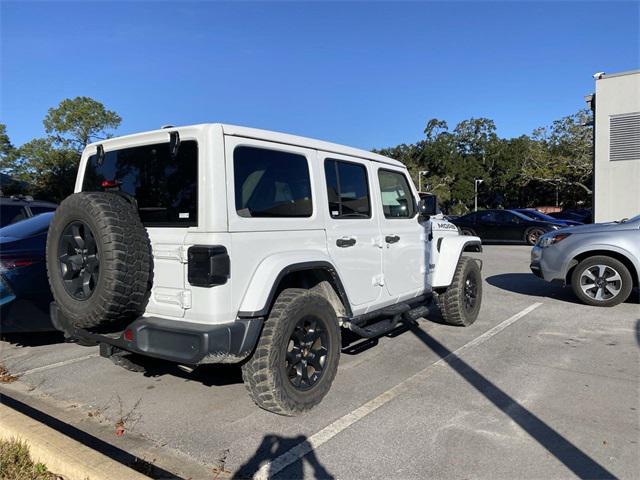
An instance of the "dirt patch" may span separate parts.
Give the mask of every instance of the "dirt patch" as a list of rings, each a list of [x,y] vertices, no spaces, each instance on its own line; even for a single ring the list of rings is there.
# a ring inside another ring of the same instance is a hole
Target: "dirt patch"
[[[18,378],[17,376],[10,374],[10,373],[3,364],[0,364],[0,383],[2,383],[6,384],[15,382]]]

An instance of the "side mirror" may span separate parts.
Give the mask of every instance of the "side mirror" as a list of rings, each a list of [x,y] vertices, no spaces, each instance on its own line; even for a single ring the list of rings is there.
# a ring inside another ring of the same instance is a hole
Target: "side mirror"
[[[431,215],[432,216],[437,214],[437,197],[434,195],[427,195],[420,199],[418,206],[419,216],[427,220]]]

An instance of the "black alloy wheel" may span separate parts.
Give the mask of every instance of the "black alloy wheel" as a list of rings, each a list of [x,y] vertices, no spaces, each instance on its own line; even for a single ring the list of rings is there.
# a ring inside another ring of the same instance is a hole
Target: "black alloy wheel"
[[[478,288],[476,276],[473,272],[469,272],[465,280],[464,287],[464,308],[467,313],[472,312],[477,302]]]
[[[310,389],[319,381],[323,374],[328,352],[329,343],[327,332],[322,326],[322,322],[312,317],[304,317],[298,321],[289,339],[285,362],[285,368],[290,382],[297,389],[303,391]]]
[[[58,253],[59,266],[65,290],[73,299],[83,301],[91,297],[97,285],[99,276],[99,252],[93,233],[87,224],[81,221],[74,221],[66,226],[59,244]]]

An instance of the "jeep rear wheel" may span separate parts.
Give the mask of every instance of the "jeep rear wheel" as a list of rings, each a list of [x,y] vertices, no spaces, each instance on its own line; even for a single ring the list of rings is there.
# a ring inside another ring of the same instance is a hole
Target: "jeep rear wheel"
[[[341,344],[340,329],[334,309],[322,295],[308,290],[292,288],[283,291],[278,297],[264,326],[263,331],[255,351],[251,358],[242,367],[243,379],[251,397],[258,406],[274,413],[292,416],[308,411],[322,400],[329,390],[337,371]]]
[[[448,324],[456,326],[468,326],[476,321],[481,305],[482,297],[482,279],[479,265],[473,258],[462,256],[457,265],[451,285],[442,293],[437,296],[437,301],[444,321]]]
[[[75,328],[94,328],[119,329],[133,320],[143,312],[150,291],[151,273],[151,256],[149,239],[135,208],[127,199],[117,193],[93,192],[75,193],[66,198],[58,208],[51,223],[47,238],[47,271],[53,296],[61,313]]]

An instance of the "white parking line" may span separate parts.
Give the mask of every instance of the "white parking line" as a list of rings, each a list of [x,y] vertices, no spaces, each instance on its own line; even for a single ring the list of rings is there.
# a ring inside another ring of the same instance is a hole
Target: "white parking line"
[[[20,376],[33,373],[44,371],[51,369],[68,365],[82,361],[99,356],[99,353],[94,353],[84,356],[70,359],[43,366],[30,369],[20,372],[16,373],[15,376]]]
[[[303,457],[308,453],[322,445],[350,426],[408,390],[413,385],[423,380],[438,367],[445,365],[449,359],[463,352],[481,344],[511,325],[526,315],[542,305],[542,303],[537,302],[509,318],[432,364],[371,400],[350,413],[340,418],[311,436],[304,442],[299,444],[280,456],[262,466],[253,477],[256,480],[268,479]]]

